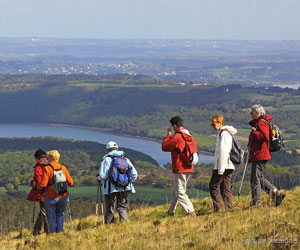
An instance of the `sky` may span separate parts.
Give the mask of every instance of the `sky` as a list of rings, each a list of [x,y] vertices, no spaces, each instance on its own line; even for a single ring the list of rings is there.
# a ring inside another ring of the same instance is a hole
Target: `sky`
[[[0,0],[0,37],[45,37],[68,38],[135,39],[231,39],[254,40],[300,40],[300,0],[294,0]]]

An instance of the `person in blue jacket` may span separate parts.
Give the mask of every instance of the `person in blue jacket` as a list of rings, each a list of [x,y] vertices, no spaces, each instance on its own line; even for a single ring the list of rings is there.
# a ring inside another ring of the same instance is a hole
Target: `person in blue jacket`
[[[105,224],[110,224],[115,222],[114,214],[115,212],[115,207],[117,210],[121,221],[127,219],[127,210],[128,204],[127,193],[135,193],[133,182],[137,179],[138,174],[135,168],[129,159],[124,157],[124,152],[119,150],[117,143],[112,141],[107,143],[106,148],[106,154],[103,158],[100,169],[98,177],[97,176],[98,181],[103,182],[103,191],[105,199]],[[114,158],[122,158],[123,156],[125,161],[132,169],[131,175],[132,179],[128,186],[124,187],[116,186],[109,178],[110,170],[113,164]]]

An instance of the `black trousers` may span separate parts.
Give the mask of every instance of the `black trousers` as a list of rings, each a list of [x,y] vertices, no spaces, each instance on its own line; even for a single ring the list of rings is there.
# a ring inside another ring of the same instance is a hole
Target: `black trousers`
[[[115,222],[115,218],[114,215],[116,209],[119,215],[120,219],[121,220],[126,220],[127,218],[127,211],[128,203],[127,194],[124,190],[124,192],[114,192],[108,195],[105,195],[105,224],[110,224]]]

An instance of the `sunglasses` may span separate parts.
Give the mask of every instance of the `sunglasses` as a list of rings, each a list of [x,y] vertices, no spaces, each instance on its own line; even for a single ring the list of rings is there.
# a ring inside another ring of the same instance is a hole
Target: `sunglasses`
[[[217,123],[213,123],[212,122],[211,127],[215,127]]]

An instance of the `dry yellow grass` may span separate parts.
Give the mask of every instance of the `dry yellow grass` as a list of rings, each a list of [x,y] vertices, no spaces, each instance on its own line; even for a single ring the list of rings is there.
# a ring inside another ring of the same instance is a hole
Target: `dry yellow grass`
[[[215,214],[207,214],[212,205],[210,199],[206,199],[194,202],[196,209],[201,211],[203,215],[195,217],[184,217],[181,209],[175,217],[162,218],[168,205],[154,207],[140,208],[130,212],[130,219],[126,222],[118,223],[114,225],[102,225],[102,217],[98,217],[98,227],[94,227],[96,217],[92,216],[79,220],[74,221],[75,229],[71,228],[70,224],[66,224],[64,233],[34,237],[28,231],[16,232],[0,239],[0,249],[77,249],[81,250],[90,249],[227,249],[300,249],[300,187],[287,192],[287,196],[282,205],[277,208],[270,206],[271,201],[268,196],[264,196],[262,208],[243,211],[242,208],[248,205],[249,197],[240,198],[234,197],[234,211]]]

